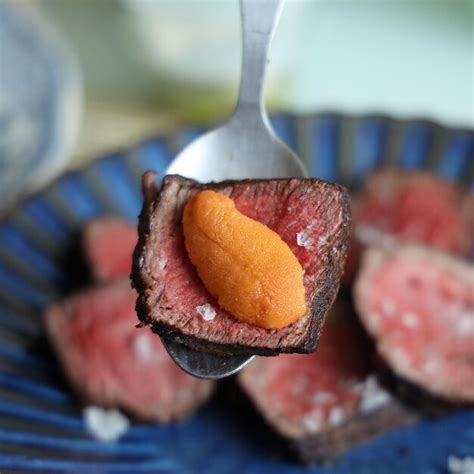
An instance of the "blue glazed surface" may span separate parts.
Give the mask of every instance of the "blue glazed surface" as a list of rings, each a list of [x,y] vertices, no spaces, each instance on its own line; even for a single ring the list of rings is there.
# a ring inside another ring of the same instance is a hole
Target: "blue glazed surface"
[[[412,169],[414,170],[422,168],[426,162],[429,152],[429,148],[431,144],[433,135],[433,127],[421,123],[419,124],[413,124],[407,131],[402,141],[402,148],[399,159],[399,166],[408,170]]]
[[[272,436],[259,419],[249,412],[240,413],[221,395],[216,397],[189,420],[169,426],[135,424],[117,444],[96,442],[87,435],[81,414],[42,338],[41,309],[65,290],[76,284],[61,258],[84,222],[96,216],[112,213],[136,220],[141,204],[139,178],[146,169],[156,169],[160,178],[176,150],[202,131],[188,129],[173,140],[160,137],[142,143],[126,153],[106,156],[82,171],[64,176],[45,191],[28,199],[0,225],[0,471],[76,472],[193,473],[220,474],[239,472],[243,474],[376,473],[446,473],[448,456],[474,456],[474,410],[465,410],[443,418],[422,421],[415,425],[395,430],[352,450],[331,466],[303,467],[282,457]],[[297,118],[284,116],[271,119],[282,138],[307,160],[312,175],[335,181],[341,180],[345,169],[346,184],[356,183],[376,166],[387,162],[408,169],[431,169],[449,179],[473,186],[474,164],[473,160],[474,138],[472,132],[443,130],[433,125],[420,122],[394,125],[389,119],[377,118],[346,119],[335,116]]]

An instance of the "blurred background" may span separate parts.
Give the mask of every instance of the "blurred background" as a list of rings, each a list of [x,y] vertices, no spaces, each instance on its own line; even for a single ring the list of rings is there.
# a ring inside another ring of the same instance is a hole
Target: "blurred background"
[[[136,243],[136,221],[142,205],[140,179],[145,170],[156,169],[160,178],[173,157],[184,144],[231,113],[238,95],[241,55],[239,0],[0,0],[0,468],[52,472],[243,472],[307,472],[270,454],[279,449],[254,411],[236,408],[243,395],[232,382],[221,385],[217,398],[181,424],[130,425],[118,417],[120,443],[94,443],[94,435],[46,340],[42,316],[46,307],[70,294],[84,296],[85,287],[100,290],[122,278],[130,302],[130,342],[136,334],[135,293],[129,284],[132,251]],[[307,162],[309,175],[347,185],[356,200],[364,185],[368,191],[367,222],[353,213],[354,230],[361,225],[452,252],[455,263],[472,272],[473,243],[474,139],[474,0],[287,0],[272,46],[265,91],[266,101],[277,133]],[[338,467],[316,466],[312,472],[397,473],[409,472],[471,474],[474,461],[474,413],[472,409],[416,423],[347,454]],[[458,350],[462,336],[474,337],[474,305],[467,295],[450,306],[458,324],[456,333],[413,331],[420,337],[413,343],[419,350],[450,337]],[[85,335],[99,359],[119,368],[129,353],[118,349],[107,319],[90,318],[104,329],[104,348]],[[358,269],[362,248],[354,238],[340,297],[348,299]],[[427,321],[439,324],[445,315],[436,288],[413,301],[428,306]],[[375,186],[370,184],[373,170],[385,166],[400,169],[399,185],[391,185],[391,171]],[[160,387],[173,387],[174,374],[150,368]],[[113,302],[106,293],[95,311],[116,318]],[[97,276],[102,264],[114,263],[114,258],[124,265],[116,275]],[[99,412],[98,428],[117,428],[117,419]],[[449,380],[456,371],[443,370],[427,382]],[[464,339],[465,352],[472,358],[473,339]],[[87,238],[93,223],[103,232]],[[349,306],[349,317],[357,321],[356,309],[338,297]],[[135,361],[149,348],[146,338]],[[363,359],[373,349],[365,347],[358,351]],[[142,387],[141,379],[132,379],[131,388]],[[469,281],[458,278],[472,296]],[[63,464],[68,458],[85,464]],[[127,383],[130,370],[120,372]],[[312,381],[326,380],[318,372]],[[198,464],[201,471],[183,469]]]
[[[104,1],[22,0],[2,0],[0,4],[0,124],[1,208],[5,209],[18,193],[37,188],[65,169],[78,167],[102,153],[132,145],[146,137],[168,132],[184,121],[205,124],[219,121],[231,112],[237,95],[241,51],[238,0],[108,0]],[[474,123],[473,2],[469,0],[443,1],[390,1],[288,0],[274,40],[266,85],[267,104],[271,111],[303,114],[329,112],[356,115],[389,115],[396,118],[433,120],[449,127],[471,129]]]

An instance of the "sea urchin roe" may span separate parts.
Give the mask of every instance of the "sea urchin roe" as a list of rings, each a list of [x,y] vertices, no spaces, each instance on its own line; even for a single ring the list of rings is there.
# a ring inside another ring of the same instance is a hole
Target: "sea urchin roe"
[[[294,322],[306,313],[305,293],[302,268],[296,257],[286,243],[273,231],[264,225],[240,213],[236,208],[232,199],[212,191],[202,191],[191,198],[185,206],[183,220],[185,243],[191,262],[196,266],[198,273],[206,288],[218,301],[219,305],[239,320],[268,329],[280,329]]]

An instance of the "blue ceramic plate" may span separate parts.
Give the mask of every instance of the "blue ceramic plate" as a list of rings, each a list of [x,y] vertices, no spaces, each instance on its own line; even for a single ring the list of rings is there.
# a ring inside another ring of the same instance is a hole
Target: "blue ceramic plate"
[[[87,435],[80,410],[60,374],[56,362],[47,349],[41,323],[41,311],[46,304],[80,284],[81,276],[64,257],[83,223],[94,217],[106,214],[115,214],[136,220],[141,204],[139,177],[148,168],[162,173],[178,149],[202,131],[191,128],[174,137],[152,139],[126,152],[103,157],[84,170],[64,176],[43,192],[28,199],[0,225],[0,469],[2,473],[14,470],[56,472],[119,472],[200,473],[213,474],[236,473],[440,473],[447,472],[448,456],[463,458],[474,453],[474,411],[465,410],[440,419],[423,421],[413,426],[395,430],[351,451],[333,466],[307,468],[291,462],[280,460],[261,421],[251,414],[236,413],[229,404],[217,397],[186,422],[166,426],[137,424],[117,443],[96,442]],[[280,136],[307,161],[312,175],[353,185],[376,166],[386,163],[409,169],[428,168],[450,180],[461,182],[473,189],[473,159],[474,139],[473,132],[446,130],[425,122],[405,123],[374,117],[355,119],[325,116],[321,117],[277,117],[272,120]]]

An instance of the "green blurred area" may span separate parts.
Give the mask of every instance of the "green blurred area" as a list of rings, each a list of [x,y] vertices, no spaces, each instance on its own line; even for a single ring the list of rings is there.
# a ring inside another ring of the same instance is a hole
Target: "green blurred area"
[[[87,98],[102,103],[131,104],[135,107],[142,107],[150,109],[159,108],[161,112],[166,112],[191,121],[207,122],[230,113],[237,96],[237,76],[234,83],[216,89],[215,84],[207,86],[194,84],[190,87],[191,82],[157,73],[151,66],[144,54],[130,18],[130,12],[120,0],[82,0],[78,1],[50,0],[39,0],[39,4],[47,15],[62,31],[72,45],[78,57],[84,80]],[[183,8],[187,7],[183,1]]]

